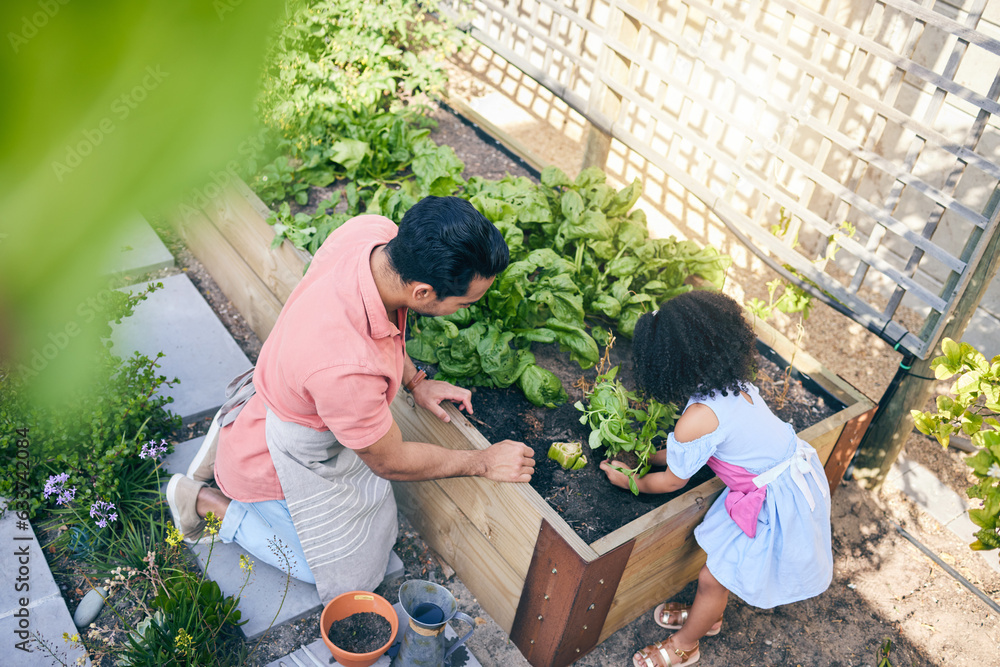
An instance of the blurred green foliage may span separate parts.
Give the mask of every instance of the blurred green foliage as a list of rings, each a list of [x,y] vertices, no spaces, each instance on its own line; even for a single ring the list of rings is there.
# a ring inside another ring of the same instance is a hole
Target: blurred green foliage
[[[8,0],[0,5],[0,80],[5,90],[0,112],[0,356],[23,362],[71,323],[84,329],[93,324],[79,320],[79,308],[98,291],[110,240],[131,211],[164,203],[201,181],[209,171],[222,165],[253,127],[253,106],[267,44],[283,7],[267,0],[104,0],[98,3],[76,0]],[[93,336],[77,336],[68,343],[34,382],[40,397],[54,402],[89,374]]]

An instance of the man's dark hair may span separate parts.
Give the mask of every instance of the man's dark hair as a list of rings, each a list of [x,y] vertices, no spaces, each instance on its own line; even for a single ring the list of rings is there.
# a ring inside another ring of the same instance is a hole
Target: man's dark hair
[[[634,329],[632,354],[637,384],[659,401],[675,403],[682,407],[687,399],[694,395],[705,394],[712,396],[719,390],[724,396],[741,390],[743,384],[752,381],[756,373],[756,336],[744,316],[742,307],[731,298],[720,292],[698,290],[682,294],[662,303],[658,311],[641,315]]]
[[[509,249],[500,231],[469,202],[457,197],[440,197],[430,196],[421,200],[407,211],[399,225],[398,234],[385,247],[390,263],[403,282],[423,282],[432,286],[438,299],[466,295],[472,278],[479,277],[488,278],[500,274],[509,264]]]

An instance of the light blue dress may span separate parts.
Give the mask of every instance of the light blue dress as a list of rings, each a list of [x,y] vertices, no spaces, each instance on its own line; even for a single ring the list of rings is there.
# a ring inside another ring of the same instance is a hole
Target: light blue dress
[[[744,388],[752,403],[740,395],[693,396],[686,404],[701,403],[712,409],[720,423],[716,430],[688,443],[678,443],[672,432],[668,437],[667,462],[672,473],[687,480],[712,458],[743,469],[744,485],[749,484],[761,504],[753,537],[735,521],[725,503],[732,492],[731,504],[744,495],[731,489],[725,475],[719,474],[727,486],[695,531],[696,541],[707,554],[707,568],[722,585],[747,603],[760,608],[771,608],[816,596],[828,588],[832,579],[832,560],[829,490],[822,465],[814,449],[796,436],[792,426],[776,417],[764,402],[755,386],[747,384]]]

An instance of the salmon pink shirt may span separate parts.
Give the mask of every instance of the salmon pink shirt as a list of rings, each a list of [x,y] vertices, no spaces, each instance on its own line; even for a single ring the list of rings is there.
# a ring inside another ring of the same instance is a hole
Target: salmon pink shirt
[[[397,226],[385,216],[361,215],[348,221],[330,235],[313,258],[307,273],[291,294],[261,350],[253,379],[256,392],[233,423],[221,430],[215,468],[217,484],[228,497],[245,503],[285,498],[265,441],[265,420],[267,407],[283,421],[332,432],[340,444],[355,450],[372,445],[389,431],[393,421],[389,406],[402,381],[405,353],[404,337],[406,309],[398,309],[396,324],[389,319],[371,271],[370,256],[374,248],[396,237]]]

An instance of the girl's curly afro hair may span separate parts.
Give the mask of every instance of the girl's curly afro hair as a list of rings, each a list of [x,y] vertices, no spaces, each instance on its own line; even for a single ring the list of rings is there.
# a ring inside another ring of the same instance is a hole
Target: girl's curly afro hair
[[[741,385],[751,381],[756,373],[756,336],[743,314],[743,308],[731,298],[719,292],[709,291],[690,291],[663,302],[658,310],[640,317],[634,330],[632,355],[638,384],[660,402],[674,402],[682,407],[689,397],[700,394],[712,396],[719,390],[724,395],[740,391]]]

